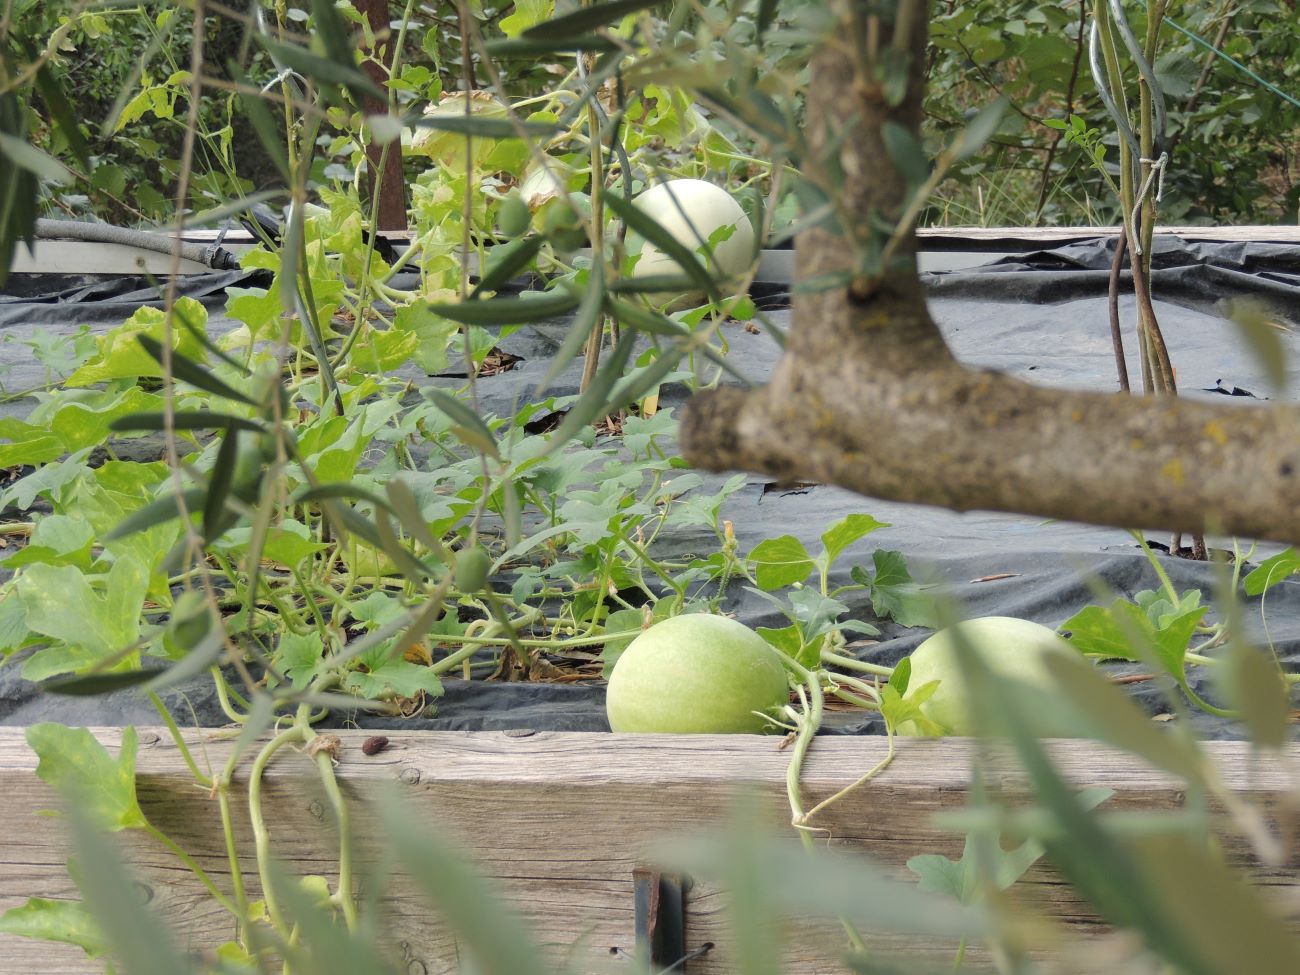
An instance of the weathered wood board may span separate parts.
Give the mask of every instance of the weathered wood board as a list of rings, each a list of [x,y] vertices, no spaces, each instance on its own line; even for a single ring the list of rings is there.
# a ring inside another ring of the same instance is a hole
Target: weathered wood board
[[[920,244],[919,266],[921,271],[953,271],[982,264],[1017,248],[1012,243],[1029,241],[1046,246],[1117,235],[1118,228],[1092,227],[992,227],[984,228],[936,227],[917,230]],[[171,256],[115,244],[45,240],[37,242],[34,254],[21,247],[15,255],[14,273],[165,274],[170,272]],[[1156,234],[1175,236],[1191,241],[1250,241],[1300,244],[1300,226],[1240,226],[1236,227],[1164,226],[1156,228]],[[220,242],[224,248],[237,256],[252,248],[255,239],[240,227],[229,231],[199,229],[186,231],[183,240],[204,243]],[[755,280],[767,283],[788,283],[792,280],[793,251],[768,249],[762,253]],[[183,274],[210,273],[209,269],[195,262],[183,261],[180,269]],[[385,233],[401,247],[413,235],[410,231]]]
[[[584,972],[629,970],[624,953],[633,948],[632,870],[645,862],[648,847],[673,831],[726,821],[730,804],[741,791],[759,796],[777,826],[788,820],[783,784],[788,756],[773,739],[760,737],[428,732],[390,735],[390,747],[371,758],[362,753],[363,732],[343,732],[337,772],[365,847],[375,839],[366,801],[394,787],[414,805],[419,820],[489,874],[543,942]],[[953,740],[902,740],[896,762],[876,780],[830,808],[820,822],[829,832],[829,846],[864,851],[895,870],[916,853],[960,854],[962,838],[935,828],[931,814],[965,803],[972,742]],[[19,729],[2,728],[0,740],[0,912],[30,897],[76,898],[66,874],[63,831],[58,818],[38,815],[58,802],[34,773],[36,762]],[[193,782],[166,734],[146,728],[141,733],[139,772],[142,806],[152,822],[193,854],[227,891],[230,879],[215,802]],[[334,826],[311,761],[288,750],[267,770],[265,806],[276,855],[298,874],[333,874]],[[142,894],[192,949],[210,948],[233,936],[233,925],[174,858],[145,837],[120,834]],[[1177,784],[1132,758],[1083,742],[1059,742],[1052,749],[1061,771],[1077,785],[1115,789],[1112,808],[1175,808],[1182,798]],[[413,975],[457,972],[457,944],[401,878],[384,878],[382,901],[392,914],[390,930]],[[1255,761],[1244,743],[1207,744],[1228,785],[1277,813],[1296,809],[1293,776],[1284,763]],[[821,738],[813,746],[803,780],[810,805],[850,783],[883,756],[885,742],[876,738]],[[688,966],[693,975],[732,972],[722,894],[700,882],[687,896],[687,947],[716,946]],[[57,975],[99,971],[78,949],[0,935],[0,975]],[[836,962],[842,941],[833,923],[794,923],[784,971],[796,975],[845,970]],[[1097,922],[1048,867],[1039,866],[1020,883],[1025,896],[1079,931],[1100,932]],[[1252,870],[1264,886],[1294,888],[1300,852],[1283,868]],[[193,737],[202,760],[220,768],[231,746],[214,734]],[[237,829],[245,878],[256,880],[243,796]],[[1244,844],[1228,836],[1224,844],[1233,862],[1252,865]],[[121,732],[99,728],[96,736],[115,751]],[[1300,904],[1291,896],[1292,919],[1300,919]],[[1014,789],[1017,777],[1010,770],[1002,784]],[[1288,756],[1292,769],[1300,755],[1298,744]],[[1091,970],[1084,958],[1071,970]]]

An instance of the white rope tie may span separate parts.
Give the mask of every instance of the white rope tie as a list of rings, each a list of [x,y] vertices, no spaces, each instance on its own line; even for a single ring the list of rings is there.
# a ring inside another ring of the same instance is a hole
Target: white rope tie
[[[1139,162],[1150,167],[1137,195],[1130,224],[1134,231],[1132,245],[1134,255],[1140,257],[1143,252],[1140,237],[1136,232],[1141,209],[1149,195],[1154,182],[1155,185],[1155,202],[1162,201],[1164,179],[1169,157],[1167,152],[1162,152],[1157,159],[1142,157]]]

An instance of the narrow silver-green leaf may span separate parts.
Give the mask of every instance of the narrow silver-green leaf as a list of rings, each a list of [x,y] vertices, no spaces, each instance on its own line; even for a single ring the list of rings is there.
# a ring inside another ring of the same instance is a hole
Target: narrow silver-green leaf
[[[660,5],[663,0],[612,0],[608,2],[592,4],[540,23],[524,31],[522,36],[526,39],[557,40],[566,40],[580,34],[605,26],[630,14]]]
[[[716,302],[720,302],[717,284],[693,251],[685,246],[655,220],[643,212],[630,201],[616,193],[607,193],[603,199],[606,205],[634,231],[645,239],[656,246],[679,266],[690,280]]]
[[[622,375],[635,345],[636,332],[628,331],[623,334],[606,362],[597,372],[588,388],[574,405],[556,430],[551,434],[544,456],[548,455],[562,448],[584,428],[617,407],[612,404],[611,394]]]
[[[423,394],[428,398],[452,420],[457,434],[468,445],[496,459],[500,459],[499,449],[495,438],[481,417],[468,406],[452,395],[436,389],[426,389]]]
[[[526,292],[518,298],[496,298],[445,304],[429,304],[429,311],[462,324],[484,326],[517,325],[565,315],[575,309],[579,303],[579,299],[565,291],[556,290],[549,292]]]
[[[1203,784],[1205,780],[1205,759],[1189,739],[1171,734],[1169,729],[1158,728],[1131,698],[1081,658],[1062,655],[1045,655],[1044,663],[1056,682],[1058,691],[1072,703],[1089,722],[1089,730],[1099,739],[1137,755],[1153,765],[1193,783]]]
[[[539,396],[546,392],[555,380],[584,347],[591,332],[602,319],[604,296],[604,267],[602,261],[594,261],[581,302],[561,344],[545,374],[538,383],[535,392]]]

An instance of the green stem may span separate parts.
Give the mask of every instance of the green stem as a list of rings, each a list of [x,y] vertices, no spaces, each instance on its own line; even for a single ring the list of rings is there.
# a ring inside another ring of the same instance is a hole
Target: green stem
[[[231,700],[232,690],[218,668],[213,666],[212,673],[214,680],[214,685],[219,703],[223,711],[232,722],[242,724],[246,722],[247,714],[241,714],[235,707]]]
[[[250,822],[253,833],[258,872],[268,916],[274,926],[282,933],[287,933],[288,929],[278,901],[269,871],[271,859],[270,838],[266,825],[262,807],[263,774],[270,760],[279,749],[294,741],[301,741],[304,736],[303,729],[296,725],[273,737],[256,756],[250,773],[248,785],[248,798]]]
[[[204,869],[200,866],[196,860],[160,830],[146,821],[144,828],[147,833],[182,861],[199,880],[221,906],[235,916],[241,916],[236,906],[220,891]]]
[[[1131,532],[1146,555],[1158,577],[1167,597],[1175,607],[1179,604],[1180,598],[1169,577],[1156,557],[1140,531]]]
[[[887,666],[861,661],[855,658],[839,654],[832,651],[822,650],[820,658],[823,664],[836,666],[841,668],[888,678],[892,676],[894,668]]]
[[[349,931],[357,931],[359,921],[353,891],[352,866],[352,851],[349,810],[340,789],[333,767],[333,757],[325,750],[320,750],[315,756],[325,792],[335,813],[339,834],[339,861],[336,899],[340,906]],[[310,733],[307,713],[301,708],[297,724],[306,733]]]
[[[782,661],[797,677],[801,685],[800,696],[805,708],[798,720],[795,742],[787,769],[786,782],[787,796],[792,818],[792,824],[798,832],[804,848],[810,852],[815,851],[814,829],[806,825],[807,815],[804,811],[800,783],[803,765],[814,738],[822,723],[824,711],[824,701],[819,674],[804,667],[789,657],[782,655]],[[854,951],[867,954],[866,944],[852,923],[842,915],[839,920]]]
[[[198,766],[173,717],[156,692],[148,691],[148,697],[162,719],[183,759],[197,782],[207,788],[211,788],[213,784],[212,777],[202,772]]]

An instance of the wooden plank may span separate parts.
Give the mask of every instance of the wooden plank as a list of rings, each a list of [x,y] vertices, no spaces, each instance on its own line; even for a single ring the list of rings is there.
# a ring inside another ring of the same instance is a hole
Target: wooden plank
[[[366,802],[387,787],[400,789],[421,822],[485,870],[554,954],[577,958],[580,971],[607,970],[633,948],[632,869],[647,862],[648,847],[671,831],[721,823],[737,793],[756,794],[775,827],[789,821],[783,792],[787,758],[774,740],[747,736],[659,736],[427,732],[390,735],[390,748],[370,758],[361,753],[364,732],[343,732],[337,773],[361,834],[362,859],[372,858],[375,841]],[[922,852],[959,856],[962,838],[935,829],[931,814],[964,804],[972,745],[969,741],[902,740],[896,761],[880,778],[830,808],[821,823],[832,847],[863,851],[901,873],[905,859]],[[37,815],[56,800],[34,774],[35,762],[18,728],[0,730],[0,911],[21,903],[29,896],[76,897],[64,868],[64,842],[57,819]],[[155,730],[143,729],[139,765],[141,804],[153,822],[199,860],[222,889],[231,889],[215,802],[194,785],[169,738]],[[265,803],[275,854],[295,872],[331,875],[335,868],[332,819],[310,760],[288,750],[267,770]],[[234,926],[175,859],[144,837],[121,834],[143,896],[197,951],[232,937]],[[1052,749],[1063,773],[1078,785],[1115,789],[1114,807],[1175,808],[1183,801],[1179,785],[1127,756],[1084,742],[1059,742]],[[383,905],[392,912],[391,935],[413,972],[457,972],[456,940],[430,916],[405,879],[382,877]],[[803,781],[809,803],[833,794],[881,759],[885,742],[869,738],[819,738],[811,752]],[[1228,785],[1276,812],[1291,798],[1287,762],[1256,763],[1243,743],[1207,744]],[[693,975],[732,972],[722,895],[703,883],[688,894],[687,945],[693,948],[712,941],[716,947],[689,966]],[[78,950],[0,935],[0,975],[57,975],[94,970]],[[1077,932],[1100,933],[1096,920],[1048,868],[1036,867],[1016,890]],[[791,975],[838,970],[836,926],[820,922],[794,925],[783,971]],[[1228,836],[1224,845],[1232,862],[1255,866],[1257,880],[1272,887],[1294,884],[1287,871],[1258,869],[1241,843]],[[256,877],[243,795],[238,797],[236,829],[245,878]],[[193,739],[215,768],[223,763],[231,745],[210,733]],[[115,749],[121,732],[98,728],[97,737]],[[1019,778],[1009,769],[1001,784],[1013,789]],[[872,943],[898,946],[898,938],[883,938]]]
[[[923,228],[918,231],[920,246],[919,262],[921,271],[952,271],[974,266],[1032,246],[1054,246],[1090,239],[1115,237],[1116,228],[1007,228]],[[172,263],[169,256],[124,246],[70,241],[39,241],[34,257],[21,247],[15,257],[14,273],[43,273],[128,274],[137,273],[168,274]],[[1157,228],[1157,234],[1178,236],[1185,240],[1214,242],[1249,241],[1300,244],[1300,227],[1170,227]],[[228,230],[204,229],[187,230],[182,237],[188,242],[213,243],[220,238],[223,248],[238,256],[255,246],[254,238],[240,227]],[[793,272],[793,250],[763,250],[756,280],[766,283],[791,283]],[[412,231],[385,231],[384,237],[394,242],[399,252],[412,237]],[[181,273],[209,273],[209,268],[184,260]]]

